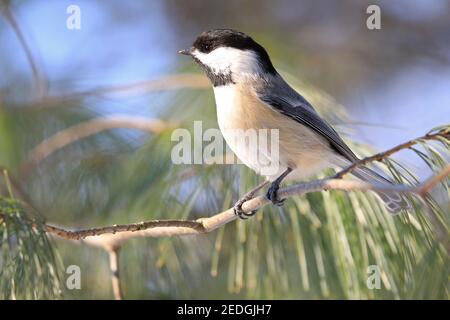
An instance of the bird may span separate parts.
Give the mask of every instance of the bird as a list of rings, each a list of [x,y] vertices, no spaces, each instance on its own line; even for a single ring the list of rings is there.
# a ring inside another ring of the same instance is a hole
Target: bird
[[[312,176],[329,167],[337,167],[344,168],[360,160],[328,122],[322,118],[305,98],[288,84],[276,70],[265,48],[245,33],[231,29],[214,29],[200,33],[190,48],[178,52],[190,56],[201,68],[212,83],[216,104],[218,125],[228,146],[245,165],[266,178],[262,183],[239,199],[233,207],[236,215],[245,220],[256,212],[244,212],[242,208],[243,203],[249,200],[266,185],[270,183],[266,196],[274,205],[282,206],[285,199],[280,199],[277,194],[283,180],[304,179]],[[277,130],[277,152],[271,152],[274,148],[251,144],[244,138],[236,136],[235,132],[245,132],[245,130]],[[409,202],[398,194],[377,192],[389,212],[395,214],[409,207]],[[369,168],[363,166],[351,171],[354,176],[368,182],[393,184],[389,179]],[[277,164],[268,171],[260,159]]]

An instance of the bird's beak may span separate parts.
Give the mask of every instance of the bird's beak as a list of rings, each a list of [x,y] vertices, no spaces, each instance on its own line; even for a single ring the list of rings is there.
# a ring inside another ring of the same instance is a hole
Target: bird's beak
[[[189,48],[191,49],[187,49],[178,51],[179,54],[188,55],[192,55],[193,51],[193,48]]]

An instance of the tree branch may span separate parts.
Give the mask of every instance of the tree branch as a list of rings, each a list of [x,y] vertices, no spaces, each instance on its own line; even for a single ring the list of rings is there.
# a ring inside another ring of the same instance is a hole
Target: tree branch
[[[210,86],[209,80],[204,75],[198,74],[190,74],[185,74],[163,75],[155,79],[151,79],[128,84],[105,86],[77,92],[61,93],[56,95],[46,96],[42,99],[30,103],[26,107],[35,108],[49,108],[62,106],[66,103],[71,101],[94,96],[107,95],[134,95],[167,90],[172,90],[185,88],[196,89],[204,89]]]
[[[155,220],[143,222],[77,230],[70,230],[45,223],[44,228],[47,232],[67,240],[81,240],[87,244],[103,248],[110,251],[120,247],[123,242],[131,238],[142,237],[161,237],[202,234],[210,232],[236,219],[233,208],[231,208],[207,218],[201,218],[194,221],[190,220]],[[416,186],[373,184],[357,180],[342,180],[341,177],[350,172],[356,167],[384,159],[396,152],[408,148],[422,140],[435,140],[442,138],[450,140],[448,128],[435,133],[430,133],[426,135],[399,145],[386,151],[362,159],[328,178],[298,184],[279,190],[279,196],[283,198],[326,190],[365,191],[369,190],[390,193],[415,194],[422,198],[426,196],[435,187],[450,174],[450,165],[446,166],[440,171],[424,182]],[[244,212],[250,212],[270,203],[265,197],[259,196],[243,203],[242,208]],[[54,140],[66,142],[73,139],[72,134],[64,138],[59,138]],[[60,142],[49,143],[45,142],[53,146],[59,146],[65,144]],[[435,226],[441,234],[445,234],[440,226]],[[107,122],[109,127],[112,122]],[[66,130],[73,130],[72,127]],[[450,248],[446,249],[450,252]]]
[[[45,223],[44,228],[47,232],[67,240],[81,240],[87,244],[103,248],[109,251],[119,247],[126,240],[138,237],[161,237],[204,234],[212,231],[236,219],[233,208],[231,208],[207,218],[201,218],[194,221],[190,220],[157,220],[128,224],[114,225],[105,227],[76,230],[70,230]],[[426,195],[450,174],[450,165],[445,166],[442,170],[420,184],[415,186],[379,184],[372,184],[358,180],[342,180],[341,177],[350,172],[356,167],[384,159],[396,152],[408,148],[422,140],[435,140],[441,138],[450,139],[449,130],[442,130],[435,133],[430,133],[426,135],[399,145],[386,151],[362,159],[337,173],[332,177],[294,185],[279,190],[279,196],[283,198],[326,190],[365,191],[369,190],[390,193],[415,194],[422,198]],[[259,196],[243,203],[242,208],[244,212],[250,212],[270,203],[264,196]],[[441,234],[445,233],[440,227],[435,225]],[[450,252],[450,248],[446,249]]]
[[[186,220],[155,220],[137,223],[111,226],[99,228],[95,228],[73,231],[69,231],[62,228],[49,225],[45,225],[46,231],[68,240],[82,240],[87,244],[108,249],[121,246],[123,242],[132,238],[141,237],[163,237],[204,234],[213,231],[222,226],[236,219],[233,208],[229,209],[206,218],[201,218],[194,221]],[[286,198],[299,195],[326,190],[365,191],[371,190],[374,191],[381,191],[389,193],[415,194],[420,196],[427,193],[441,181],[446,177],[450,175],[450,165],[447,165],[444,169],[423,183],[416,186],[372,184],[363,181],[335,179],[328,178],[295,185],[285,188],[279,190],[279,197]],[[258,196],[244,203],[242,207],[244,212],[249,212],[261,208],[271,202],[264,196]]]
[[[38,145],[29,153],[28,158],[24,161],[19,170],[21,176],[25,176],[29,174],[36,165],[56,151],[72,143],[96,134],[106,130],[122,128],[133,129],[155,133],[159,133],[170,127],[174,127],[176,125],[156,119],[150,119],[145,117],[122,115],[115,115],[95,119],[72,126],[59,132],[43,141]]]
[[[408,149],[421,141],[436,140],[442,138],[450,140],[450,130],[440,130],[440,131],[433,133],[430,132],[425,135],[415,139],[410,140],[404,143],[398,145],[390,149],[362,159],[353,163],[353,164],[335,174],[334,177],[335,179],[341,178],[345,175],[352,172],[356,168],[375,161],[381,161],[387,158],[391,155],[401,150]]]
[[[111,277],[113,292],[114,296],[116,300],[123,300],[123,295],[120,283],[119,259],[119,252],[120,248],[115,248],[108,251],[110,265]]]

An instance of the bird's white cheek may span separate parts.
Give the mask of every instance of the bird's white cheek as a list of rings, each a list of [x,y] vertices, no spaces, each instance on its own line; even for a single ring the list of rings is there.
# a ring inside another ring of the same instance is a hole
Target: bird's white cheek
[[[218,73],[230,73],[230,72],[238,77],[242,74],[253,74],[260,73],[260,66],[258,62],[258,59],[255,53],[249,50],[242,50],[226,47],[222,47],[214,50],[209,53],[203,53],[197,50],[194,52],[194,56],[202,63]]]
[[[195,50],[194,55],[199,61],[213,70],[214,72],[221,73],[229,72],[231,67],[232,60],[225,54],[221,51],[217,51],[220,49],[217,49],[207,54]]]

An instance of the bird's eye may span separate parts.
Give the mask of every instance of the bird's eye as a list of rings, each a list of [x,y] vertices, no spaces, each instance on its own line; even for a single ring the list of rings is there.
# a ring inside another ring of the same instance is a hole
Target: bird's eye
[[[205,52],[209,52],[211,48],[211,45],[207,43],[206,42],[203,46],[203,51]]]

